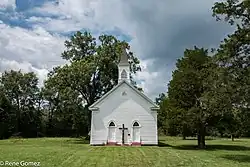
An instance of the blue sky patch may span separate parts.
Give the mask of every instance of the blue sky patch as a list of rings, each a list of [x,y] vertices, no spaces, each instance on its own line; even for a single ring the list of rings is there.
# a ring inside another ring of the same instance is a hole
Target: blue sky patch
[[[40,7],[46,3],[47,2],[52,0],[16,0],[16,10],[20,12],[20,11],[24,11],[35,7]]]
[[[117,39],[121,40],[125,40],[126,42],[130,42],[132,39],[132,37],[128,35],[123,33],[120,29],[116,27],[114,30],[102,32],[102,34],[114,35]]]
[[[27,21],[28,19],[32,17],[43,18],[47,18],[64,20],[63,16],[49,13],[45,12],[42,13],[38,11],[32,9],[39,7],[42,7],[45,3],[52,2],[55,4],[53,5],[58,5],[58,0],[16,0],[16,8],[14,11],[12,8],[8,8],[0,10],[0,19],[3,23],[8,25],[12,27],[18,27],[26,29],[31,29],[36,25],[40,25],[44,23],[38,20],[40,19],[32,21]],[[98,25],[96,25],[97,29],[87,29],[84,27],[78,31],[86,31],[90,32],[94,36],[98,36],[101,34],[105,34],[112,35],[116,36],[119,40],[124,40],[128,42],[130,42],[133,38],[125,34],[118,28],[114,28],[114,29],[109,31],[101,32],[98,29]],[[68,37],[73,35],[76,31],[60,32],[55,32],[47,31],[52,34],[55,33]],[[88,16],[92,18],[92,15]]]

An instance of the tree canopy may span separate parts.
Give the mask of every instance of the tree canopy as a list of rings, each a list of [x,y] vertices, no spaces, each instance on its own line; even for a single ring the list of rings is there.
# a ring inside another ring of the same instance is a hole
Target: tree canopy
[[[212,14],[216,20],[229,22],[236,30],[227,36],[213,52],[209,53],[209,48],[197,47],[185,49],[183,55],[177,55],[176,68],[173,72],[171,81],[167,85],[168,91],[159,94],[155,101],[160,107],[158,114],[158,127],[160,134],[187,137],[196,137],[198,148],[206,148],[205,136],[231,137],[233,141],[235,137],[250,137],[250,59],[249,55],[250,49],[250,0],[225,0],[216,2],[212,8]],[[128,57],[130,68],[130,80],[135,87],[140,90],[135,81],[134,75],[141,70],[139,60],[130,49],[129,43],[119,40],[115,36],[103,34],[98,37],[93,37],[90,32],[77,32],[65,41],[65,50],[58,57],[65,60],[66,64],[55,67],[50,72],[41,89],[38,85],[38,77],[32,72],[25,73],[21,71],[5,71],[0,78],[0,140],[14,136],[30,137],[51,136],[85,136],[89,133],[91,113],[87,108],[118,84],[118,65],[120,57],[124,50],[128,51]]]
[[[168,86],[168,96],[166,108],[173,113],[170,117],[165,117],[167,122],[178,122],[179,126],[179,131],[183,136],[187,135],[184,130],[189,129],[195,130],[198,135],[198,146],[201,147],[205,146],[205,143],[199,143],[209,132],[209,135],[224,136],[227,134],[231,136],[233,141],[235,136],[244,136],[249,134],[249,114],[249,90],[250,84],[249,80],[250,76],[249,57],[249,32],[250,24],[249,20],[250,4],[248,0],[238,1],[240,0],[226,0],[224,1],[216,2],[212,8],[213,16],[218,20],[224,20],[236,28],[234,33],[228,35],[215,51],[212,56],[207,56],[207,50],[196,48],[193,50],[185,50],[183,58],[177,60],[176,67],[178,68],[173,73],[173,77]],[[167,128],[170,130],[176,127],[174,125]],[[199,138],[202,129],[203,137]],[[189,132],[189,136],[194,135]]]

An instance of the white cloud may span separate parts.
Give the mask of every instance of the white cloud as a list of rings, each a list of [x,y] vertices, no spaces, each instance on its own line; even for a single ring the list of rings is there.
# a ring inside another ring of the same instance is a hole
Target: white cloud
[[[57,15],[61,17],[53,19],[46,17],[29,17],[26,21],[37,24],[45,29],[49,31],[58,32],[67,32],[76,31],[85,28],[89,29],[96,32],[111,31],[118,28],[125,34],[133,37],[132,41],[130,42],[132,51],[139,57],[143,54],[143,50],[136,35],[136,31],[140,31],[135,23],[131,22],[128,18],[126,12],[127,5],[123,1],[119,0],[111,0],[107,1],[97,0],[76,0],[72,1],[64,0],[59,0],[59,5],[52,3],[46,3],[43,7],[33,9],[33,12],[45,13],[49,15]],[[148,94],[152,94],[150,87],[152,87],[153,83],[152,81],[157,79],[157,73],[150,73],[145,67],[142,72],[139,72],[137,76],[136,75],[137,80],[143,80],[140,85],[144,90]],[[145,64],[144,59],[141,64]]]
[[[50,69],[53,65],[62,63],[60,55],[63,50],[63,43],[65,39],[59,36],[54,36],[48,33],[48,31],[61,32],[77,31],[84,27],[101,32],[107,30],[111,30],[115,28],[119,19],[122,25],[124,19],[122,13],[118,19],[115,15],[111,20],[105,18],[105,17],[110,18],[111,15],[108,14],[109,10],[102,9],[102,3],[81,3],[79,0],[79,4],[85,5],[90,7],[89,11],[93,10],[96,12],[93,20],[84,14],[85,8],[79,8],[71,11],[72,5],[80,6],[75,3],[70,4],[62,3],[57,7],[52,4],[47,4],[41,8],[36,8],[35,11],[46,12],[49,14],[55,14],[62,15],[62,17],[58,19],[54,19],[47,17],[39,17],[35,16],[29,17],[26,21],[34,24],[34,29],[30,30],[17,27],[11,27],[3,23],[0,24],[0,48],[1,50],[0,57],[2,57],[0,69],[13,69],[17,70],[21,69],[25,72],[33,71],[37,73],[41,82],[45,77],[48,69]],[[139,74],[139,79],[149,80],[151,75],[144,68],[143,73]],[[146,82],[144,89],[146,93],[150,92],[147,87],[150,83]],[[122,9],[115,7],[116,3],[112,6],[117,9],[117,12]],[[101,9],[106,11],[106,15],[101,13]],[[139,47],[132,47],[133,50],[139,49]],[[118,26],[126,29],[124,25]],[[135,38],[132,43],[136,44]],[[107,8],[108,4],[106,4]],[[111,11],[112,5],[110,9]]]
[[[28,62],[18,62],[14,60],[0,59],[0,67],[5,70],[8,71],[12,70],[16,70],[16,71],[20,70],[25,73],[30,72],[34,72],[37,76],[39,79],[39,84],[40,88],[43,84],[43,83],[47,76],[48,70],[44,69],[39,69],[34,67]]]
[[[15,60],[17,62],[28,62],[33,67],[32,70],[49,68],[53,65],[63,63],[60,55],[63,50],[63,42],[66,39],[60,36],[52,35],[47,32],[60,33],[65,33],[85,29],[98,33],[106,31],[110,31],[119,29],[125,34],[133,38],[130,43],[132,50],[139,59],[144,67],[143,71],[138,73],[137,80],[142,80],[141,85],[146,93],[152,96],[158,94],[164,88],[171,77],[171,72],[173,68],[173,62],[167,62],[171,57],[175,60],[180,54],[180,49],[194,44],[185,41],[193,40],[187,37],[190,33],[192,38],[194,34],[190,31],[194,31],[192,25],[196,17],[209,22],[206,27],[214,27],[211,23],[211,13],[210,9],[215,0],[206,1],[194,0],[187,1],[175,0],[176,1],[128,0],[58,0],[58,4],[50,1],[41,7],[34,8],[27,11],[29,15],[36,12],[36,15],[26,19],[27,22],[33,24],[35,28],[31,30],[9,27],[4,24],[0,24],[0,56],[9,61]],[[15,0],[10,1],[6,0],[0,0],[0,6],[13,6]],[[197,33],[202,42],[207,36],[200,36],[206,33],[200,32],[201,35]],[[157,59],[162,66],[155,64],[151,64]],[[218,34],[213,35],[206,34],[213,39]],[[153,71],[152,66],[161,68]],[[50,17],[52,15],[60,16],[58,18]],[[189,27],[186,31],[186,23]],[[173,52],[179,53],[173,56]],[[38,16],[39,12],[43,17]],[[164,63],[168,64],[167,67]]]
[[[34,27],[34,29],[30,30],[25,29],[17,27],[11,27],[7,25],[2,23],[0,26],[0,51],[1,49],[0,57],[9,60],[16,60],[19,62],[27,61],[37,68],[51,68],[55,64],[59,64],[63,63],[63,62],[60,56],[64,48],[64,40],[66,39],[57,35],[50,35],[47,31],[40,27]]]
[[[154,92],[154,87],[158,87],[160,83],[161,84],[162,84],[161,82],[157,83],[158,80],[159,82],[159,77],[160,77],[158,72],[151,72],[147,70],[148,66],[153,63],[153,61],[152,59],[150,60],[141,61],[141,65],[142,71],[137,73],[135,76],[136,76],[136,80],[138,80],[141,82],[137,85],[142,88],[145,94],[146,94],[150,97],[153,98],[158,95],[156,94],[158,93]]]
[[[11,7],[9,8],[15,9],[16,7],[15,0],[1,0],[0,3],[0,9],[5,9]]]
[[[21,70],[24,72],[29,72],[33,71],[38,75],[39,79],[39,85],[41,86],[49,70],[53,67],[64,63],[60,56],[64,48],[64,42],[65,38],[57,35],[50,35],[47,31],[40,27],[34,27],[34,29],[29,30],[17,27],[11,27],[1,22],[0,25],[0,71],[9,70],[11,69],[16,70]]]
[[[44,28],[53,31],[61,31],[66,32],[75,31],[83,28],[87,28],[96,31],[108,31],[112,30],[117,27],[126,32],[126,34],[131,35],[133,32],[133,26],[130,22],[128,25],[129,20],[127,19],[125,10],[126,4],[121,0],[111,0],[107,1],[97,0],[76,0],[72,1],[66,0],[59,0],[57,4],[49,2],[42,7],[36,8],[31,11],[38,13],[61,16],[57,19],[53,19],[50,21],[46,21],[41,24]],[[27,20],[30,21],[34,21],[33,17],[33,20]],[[36,20],[39,18],[34,19]]]

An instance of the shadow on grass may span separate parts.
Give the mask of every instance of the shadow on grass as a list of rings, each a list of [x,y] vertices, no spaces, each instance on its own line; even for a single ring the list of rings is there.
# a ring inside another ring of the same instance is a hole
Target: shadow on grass
[[[184,140],[198,140],[195,138],[187,138]],[[210,138],[206,138],[206,140],[214,140],[216,139]]]
[[[226,159],[233,161],[241,162],[250,163],[250,155],[225,155],[223,156],[220,157]]]
[[[167,141],[164,139],[160,139],[157,141]]]
[[[160,141],[158,141],[158,147],[174,147],[170,145]]]
[[[243,151],[250,150],[250,147],[243,146],[233,145],[207,145],[205,149],[206,150],[221,150],[234,151],[238,150],[239,151]],[[172,146],[172,148],[182,150],[199,150],[199,148],[195,145],[180,145],[178,146]]]
[[[90,143],[89,140],[87,140],[79,138],[80,139],[76,139],[68,140],[67,143],[72,144],[89,144]]]
[[[211,151],[215,150],[219,150],[236,151],[245,151],[250,150],[250,147],[234,145],[206,145],[206,148],[203,150]],[[159,148],[160,147],[170,147],[174,149],[183,150],[201,150],[196,146],[198,145],[181,145],[173,146],[160,141],[158,143]]]

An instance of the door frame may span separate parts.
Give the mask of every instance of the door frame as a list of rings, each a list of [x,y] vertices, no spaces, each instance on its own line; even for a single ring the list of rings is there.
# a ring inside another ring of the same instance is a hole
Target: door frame
[[[107,141],[112,143],[115,142],[116,142],[116,135],[117,125],[114,120],[112,120],[108,122],[107,130],[108,129]],[[109,139],[111,138],[110,133],[110,129],[114,130],[115,136],[113,140]],[[110,125],[113,123],[113,124],[111,127]]]
[[[141,138],[140,135],[140,131],[141,127],[142,127],[140,122],[138,120],[134,120],[132,123],[132,132],[131,139],[132,137],[132,142],[137,142],[135,143],[140,142]],[[134,129],[137,129],[139,132],[138,131],[139,135],[139,139],[138,140],[134,140],[134,136],[135,138],[134,133]],[[135,123],[139,124],[137,125],[139,126],[134,126]]]

